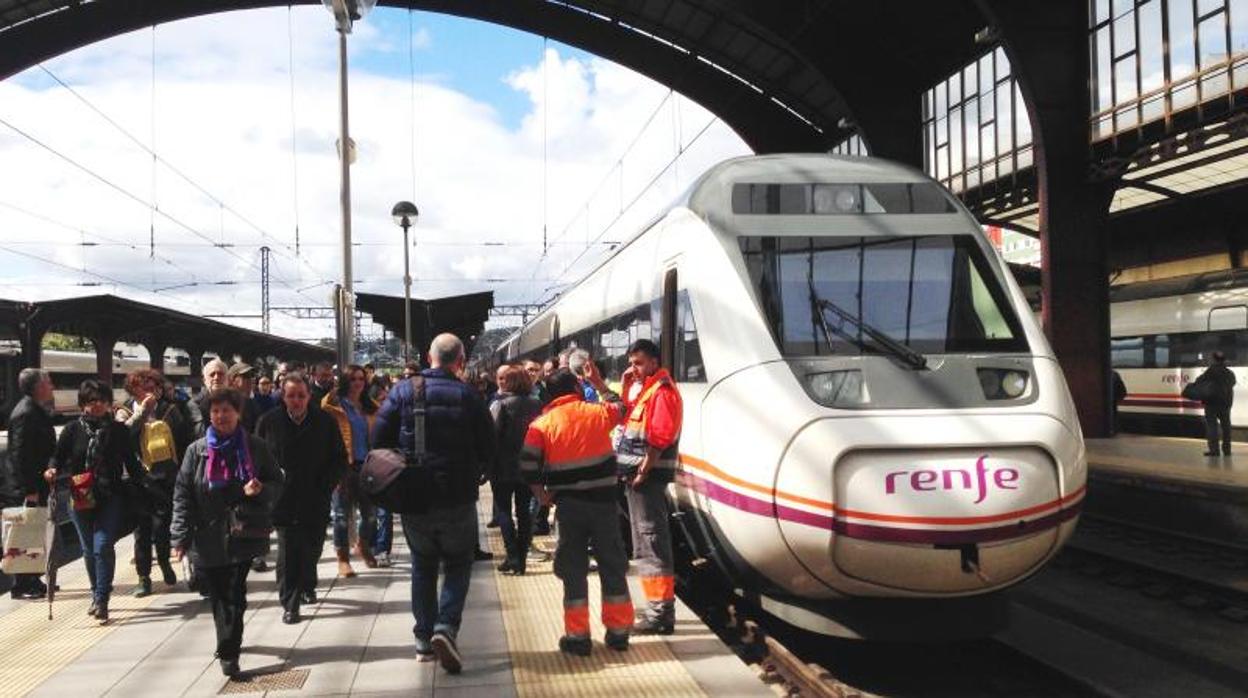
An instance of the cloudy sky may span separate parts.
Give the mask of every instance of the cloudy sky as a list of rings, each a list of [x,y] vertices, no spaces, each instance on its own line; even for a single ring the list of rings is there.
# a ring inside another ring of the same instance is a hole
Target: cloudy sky
[[[77,50],[0,83],[0,298],[31,300],[107,292],[196,314],[259,313],[259,246],[272,248],[273,306],[327,306],[330,284],[341,276],[337,156],[337,53],[331,19],[322,7],[300,7],[221,14],[139,31]],[[735,134],[696,104],[621,66],[540,37],[470,20],[381,8],[356,27],[351,39],[351,126],[359,157],[352,169],[355,277],[358,291],[402,295],[402,239],[388,212],[398,199],[413,199],[421,209],[413,254],[414,296],[427,298],[493,289],[498,304],[542,301],[582,275],[714,162],[749,151]],[[273,314],[274,332],[307,339],[332,334],[331,324]],[[227,321],[258,329],[258,318]]]

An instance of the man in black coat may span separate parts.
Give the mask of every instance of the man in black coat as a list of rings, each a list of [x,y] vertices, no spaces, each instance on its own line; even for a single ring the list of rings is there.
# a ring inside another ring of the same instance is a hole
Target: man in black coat
[[[46,371],[36,368],[26,368],[21,371],[18,378],[18,388],[23,396],[10,415],[8,429],[8,451],[11,477],[26,503],[30,505],[47,505],[49,486],[43,475],[53,457],[56,441],[56,437],[52,422],[53,386],[50,376]],[[46,593],[46,586],[41,582],[39,574],[18,574],[11,592],[12,599],[41,599]]]
[[[1205,456],[1219,456],[1219,439],[1221,442],[1221,455],[1231,455],[1231,428],[1230,413],[1233,401],[1236,378],[1234,374],[1226,365],[1226,358],[1223,352],[1215,351],[1212,355],[1212,364],[1195,382],[1199,385],[1204,385],[1205,428],[1208,447]]]
[[[322,410],[309,408],[310,392],[306,379],[296,372],[284,377],[282,386],[283,404],[259,418],[255,434],[268,443],[285,475],[285,485],[272,515],[278,532],[277,578],[280,600],[284,609],[283,621],[289,625],[301,621],[300,604],[316,602],[317,564],[321,555],[330,514],[330,495],[343,474],[347,456],[341,433],[333,417]]]

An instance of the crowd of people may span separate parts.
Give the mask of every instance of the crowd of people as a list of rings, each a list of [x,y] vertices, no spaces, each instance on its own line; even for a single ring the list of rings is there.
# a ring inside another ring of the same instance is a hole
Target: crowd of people
[[[631,633],[673,633],[673,561],[665,489],[674,477],[681,422],[681,399],[671,377],[660,367],[658,346],[641,339],[628,348],[629,367],[611,387],[587,351],[572,349],[542,364],[532,360],[503,364],[492,374],[468,375],[463,342],[447,333],[432,340],[426,369],[413,361],[396,380],[363,366],[278,364],[272,375],[248,364],[209,360],[202,368],[203,389],[184,400],[155,368],[128,374],[121,401],[106,381],[88,378],[78,389],[79,415],[55,434],[51,382],[46,370],[22,370],[18,382],[22,396],[9,421],[9,464],[28,505],[48,505],[50,493],[61,493],[80,542],[91,588],[90,616],[108,624],[118,538],[134,532],[135,595],[154,594],[153,569],[167,589],[179,583],[175,564],[185,560],[186,584],[210,601],[216,628],[216,656],[225,675],[238,675],[249,572],[266,570],[271,537],[277,536],[276,575],[284,623],[301,623],[303,606],[317,602],[317,567],[329,529],[340,578],[354,577],[353,560],[369,568],[390,566],[395,513],[372,499],[362,477],[374,449],[396,449],[424,478],[413,502],[396,507],[411,556],[411,597],[416,655],[457,674],[463,663],[457,642],[474,561],[491,557],[480,547],[476,511],[479,489],[488,481],[506,554],[496,567],[502,574],[525,575],[535,536],[549,534],[552,507],[558,534],[553,567],[564,588],[564,629],[559,650],[584,657],[592,651],[587,581],[591,556],[598,562],[606,647],[625,652]],[[39,575],[19,575],[11,592],[15,598],[41,599],[48,590]],[[646,603],[636,617],[627,582],[629,547],[636,559]],[[618,522],[624,507],[631,527],[627,542]]]

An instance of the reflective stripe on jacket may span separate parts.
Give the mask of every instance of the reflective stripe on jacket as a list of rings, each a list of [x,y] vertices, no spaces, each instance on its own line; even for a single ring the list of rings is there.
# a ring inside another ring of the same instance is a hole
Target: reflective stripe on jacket
[[[679,439],[683,406],[679,393],[669,373],[665,369],[661,369],[645,383],[638,398],[629,411],[623,435],[618,446],[617,457],[620,474],[626,478],[633,478],[651,446],[660,449],[659,457],[650,470],[649,477],[661,482],[672,482],[677,468]],[[675,437],[668,443],[655,443],[653,421],[656,412],[654,408],[658,399],[669,399],[672,413],[664,416],[677,422],[669,430]]]
[[[529,426],[520,455],[520,476],[526,484],[543,484],[549,491],[583,491],[616,487],[617,469],[609,432],[623,419],[625,408],[616,396],[608,395],[603,403],[586,403],[580,394],[563,396],[550,403],[541,415]]]

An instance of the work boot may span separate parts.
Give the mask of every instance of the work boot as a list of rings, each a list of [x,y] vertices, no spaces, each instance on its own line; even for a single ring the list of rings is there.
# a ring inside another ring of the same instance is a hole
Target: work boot
[[[144,576],[139,578],[138,584],[134,592],[134,596],[137,598],[143,598],[152,594],[152,583],[151,578],[147,576]]]
[[[346,578],[353,578],[356,574],[350,565],[348,549],[344,548],[337,548],[336,552],[338,564],[338,576]]]
[[[559,641],[559,650],[564,653],[582,657],[590,657],[592,650],[592,643],[589,637],[584,637],[562,636]]]
[[[674,621],[657,617],[644,616],[637,619],[632,629],[633,634],[644,635],[672,635],[674,632]]]
[[[369,549],[358,539],[354,546],[354,553],[363,561],[367,568],[373,569],[378,567],[378,563]]]
[[[608,630],[605,635],[604,642],[607,647],[613,650],[621,652],[629,650],[629,634],[626,632],[615,632]]]

